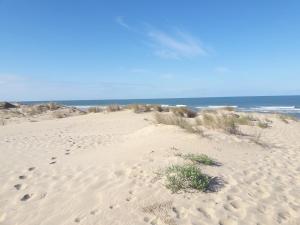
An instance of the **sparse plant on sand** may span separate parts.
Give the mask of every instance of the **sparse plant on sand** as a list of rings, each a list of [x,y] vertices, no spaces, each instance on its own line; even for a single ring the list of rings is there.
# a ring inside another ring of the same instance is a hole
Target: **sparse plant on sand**
[[[110,105],[106,107],[106,111],[109,112],[113,112],[120,111],[122,109],[119,105],[113,104],[115,105]]]
[[[173,165],[167,168],[165,172],[166,180],[166,187],[172,191],[174,193],[176,193],[180,191],[204,191],[208,190],[209,184],[211,178],[207,175],[203,174],[199,168],[196,165],[192,164],[186,164],[184,165]]]
[[[193,126],[187,119],[170,114],[156,113],[155,115],[155,119],[157,123],[162,124],[169,125],[173,125],[178,126],[183,129],[187,131],[187,132],[199,134],[203,135],[203,131],[199,128],[197,126]]]
[[[90,107],[87,109],[88,113],[96,113],[103,112],[103,108],[102,107],[98,107],[96,106],[94,107]]]
[[[188,154],[181,154],[177,155],[179,156],[186,160],[189,160],[194,163],[200,164],[212,166],[217,164],[216,163],[213,159],[208,156],[204,154],[194,154],[190,153]]]
[[[186,107],[175,107],[177,108],[172,108],[172,110],[171,111],[177,116],[189,118],[193,118],[197,116],[197,112],[194,111]]]
[[[270,127],[269,126],[267,122],[265,122],[259,121],[257,124],[257,126],[263,129]]]
[[[291,121],[299,121],[298,118],[295,117],[291,115],[281,114],[280,113],[279,117],[284,123],[288,124],[290,120]]]

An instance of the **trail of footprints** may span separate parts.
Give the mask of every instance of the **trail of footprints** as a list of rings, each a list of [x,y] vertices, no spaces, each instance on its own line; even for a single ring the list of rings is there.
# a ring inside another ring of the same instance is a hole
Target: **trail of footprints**
[[[20,201],[26,201],[30,199],[33,195],[34,194],[28,194],[28,193],[24,195],[20,198]],[[20,183],[16,184],[15,183],[14,187],[17,191],[22,190],[24,187],[24,185]],[[49,164],[52,165],[56,164],[57,162],[57,157],[54,156],[50,158],[50,160]],[[23,180],[27,179],[27,176],[25,175],[21,175],[17,178],[19,178],[19,180]],[[64,154],[66,155],[70,155],[71,151],[70,149],[66,149]],[[28,172],[31,172],[37,168],[35,167],[29,167],[28,170]],[[74,142],[71,137],[69,141],[70,143],[71,141],[74,146],[75,142]],[[80,146],[77,147],[80,148]]]

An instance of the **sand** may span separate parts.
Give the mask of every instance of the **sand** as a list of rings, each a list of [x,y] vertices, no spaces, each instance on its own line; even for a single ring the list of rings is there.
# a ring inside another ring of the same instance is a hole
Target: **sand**
[[[258,127],[242,126],[243,131],[254,134],[261,133],[261,139],[267,146],[256,144],[246,136],[228,135],[218,131],[212,132],[208,138],[186,132],[178,127],[158,124],[154,122],[153,113],[136,114],[130,111],[88,114],[66,118],[28,122],[11,123],[0,127],[0,225],[69,225],[73,224],[96,225],[124,225],[145,224],[198,225],[202,224],[217,225],[242,224],[247,225],[300,224],[300,123],[293,121],[285,123],[273,115],[263,115],[273,121],[270,128],[263,129]],[[165,187],[165,180],[157,174],[169,165],[184,162],[176,153],[203,153],[217,160],[221,166],[201,166],[202,171],[219,179],[215,186],[215,191],[190,193],[173,193]]]

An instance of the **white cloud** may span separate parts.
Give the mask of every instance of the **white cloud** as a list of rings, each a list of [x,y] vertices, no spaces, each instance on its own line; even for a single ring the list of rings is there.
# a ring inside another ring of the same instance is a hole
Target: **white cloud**
[[[152,30],[148,32],[148,38],[149,36],[154,47],[154,53],[162,58],[178,59],[183,58],[190,58],[199,56],[203,56],[207,55],[207,51],[201,44],[199,40],[188,34],[180,31],[178,31],[174,34],[168,34],[165,32],[157,30]]]
[[[123,17],[121,16],[119,16],[115,18],[115,21],[121,26],[127,29],[130,29],[130,26],[125,22]]]

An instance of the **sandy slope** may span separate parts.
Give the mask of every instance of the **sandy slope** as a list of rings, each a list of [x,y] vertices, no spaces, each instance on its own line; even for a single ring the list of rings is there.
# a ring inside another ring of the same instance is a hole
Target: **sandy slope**
[[[300,122],[293,122],[286,124],[275,118],[271,128],[266,129],[243,127],[249,133],[261,132],[263,141],[271,145],[266,149],[244,138],[217,133],[207,138],[187,133],[177,127],[154,124],[152,113],[140,114],[124,111],[123,112],[90,114],[81,116],[30,123],[11,124],[0,127],[0,225],[59,225],[82,224],[86,225],[97,224],[101,225],[166,224],[198,225],[203,224],[262,224],[300,224]],[[224,184],[217,192],[172,194],[164,185],[164,181],[157,176],[156,172],[174,163],[181,163],[182,159],[174,155],[178,153],[204,153],[218,160],[223,165],[214,167],[202,166],[203,171],[210,175],[221,178]]]

